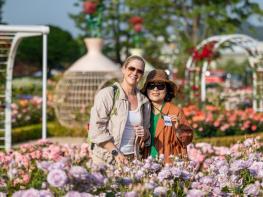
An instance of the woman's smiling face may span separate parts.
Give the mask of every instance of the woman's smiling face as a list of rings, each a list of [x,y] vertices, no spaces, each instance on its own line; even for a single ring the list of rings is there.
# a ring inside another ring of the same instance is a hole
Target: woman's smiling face
[[[150,82],[147,86],[147,95],[151,102],[160,103],[162,103],[163,102],[165,97],[167,93],[167,91],[166,84],[163,82]]]
[[[142,78],[144,71],[144,63],[139,60],[135,59],[130,62],[124,67],[123,66],[122,70],[124,77],[124,81],[128,84],[132,86],[137,86],[137,85]]]

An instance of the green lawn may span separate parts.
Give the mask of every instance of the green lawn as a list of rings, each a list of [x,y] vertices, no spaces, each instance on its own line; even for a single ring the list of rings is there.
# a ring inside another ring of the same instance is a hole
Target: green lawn
[[[213,145],[220,146],[231,146],[229,145],[234,144],[240,141],[244,141],[245,139],[259,136],[261,139],[259,140],[263,141],[263,132],[258,132],[256,133],[247,135],[243,135],[227,136],[218,137],[204,138],[200,138],[194,139],[194,143],[199,142],[205,142],[209,143]]]
[[[27,141],[37,139],[41,139],[42,133],[42,125],[40,124],[34,124],[36,125],[32,125],[16,128],[13,129],[12,138],[12,143],[26,142]],[[230,145],[238,142],[239,141],[243,141],[248,138],[260,136],[261,137],[261,141],[263,141],[263,132],[260,132],[252,134],[246,135],[224,136],[222,137],[200,138],[196,138],[194,139],[194,143],[199,142],[205,142],[213,144],[211,145],[222,146],[230,146]],[[82,137],[86,136],[86,131],[79,129],[71,130],[61,126],[58,122],[49,122],[47,126],[47,132],[48,137],[59,136],[70,136],[74,137],[74,136],[78,137],[82,136]],[[0,133],[0,137],[4,135],[4,133]]]

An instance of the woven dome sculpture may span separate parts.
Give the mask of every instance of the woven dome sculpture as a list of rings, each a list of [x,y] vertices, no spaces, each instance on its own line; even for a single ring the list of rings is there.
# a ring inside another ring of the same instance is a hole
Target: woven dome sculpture
[[[106,57],[101,53],[102,43],[102,39],[98,38],[88,38],[90,39],[85,39],[85,43],[88,49],[88,53],[81,58],[72,65],[64,74],[62,79],[58,83],[56,87],[54,100],[55,106],[55,112],[58,119],[60,123],[64,126],[68,128],[84,128],[87,123],[88,119],[88,115],[90,111],[91,106],[93,105],[94,97],[97,91],[103,87],[111,81],[120,77],[120,68],[113,62]]]

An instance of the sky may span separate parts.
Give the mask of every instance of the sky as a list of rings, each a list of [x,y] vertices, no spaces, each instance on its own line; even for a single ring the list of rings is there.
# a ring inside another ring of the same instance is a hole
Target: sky
[[[73,20],[69,18],[68,13],[78,13],[81,8],[75,7],[74,4],[78,0],[6,0],[5,4],[3,8],[3,21],[13,25],[43,25],[50,24],[58,26],[67,31],[69,31],[75,38],[81,32],[76,28]],[[258,22],[254,16],[250,20],[253,24],[263,26],[263,22]],[[254,2],[258,2],[263,10],[263,0],[253,0]]]
[[[67,31],[71,32],[75,38],[80,32],[75,26],[74,21],[67,15],[70,13],[79,13],[80,8],[74,6],[74,4],[78,0],[6,0],[3,9],[3,21],[13,25],[43,25],[50,24],[58,26]]]

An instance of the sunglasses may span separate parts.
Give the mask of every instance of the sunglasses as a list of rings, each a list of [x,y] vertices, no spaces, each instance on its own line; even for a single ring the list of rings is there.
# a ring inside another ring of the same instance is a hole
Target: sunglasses
[[[147,89],[150,90],[154,90],[156,88],[159,90],[164,90],[166,88],[166,84],[164,83],[150,83],[147,85]]]
[[[126,68],[128,69],[128,70],[132,72],[136,71],[137,73],[143,75],[144,74],[144,70],[138,69],[134,67],[130,66]]]

